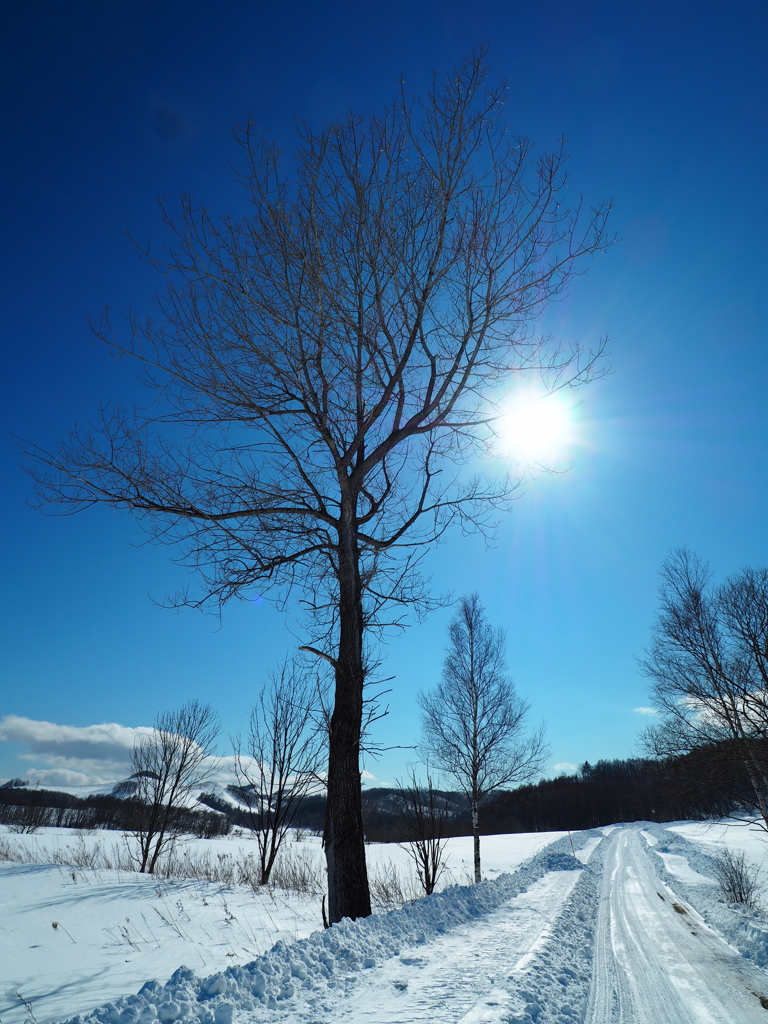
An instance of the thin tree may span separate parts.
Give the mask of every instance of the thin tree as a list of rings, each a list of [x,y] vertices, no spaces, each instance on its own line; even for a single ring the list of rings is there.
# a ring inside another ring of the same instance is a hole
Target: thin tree
[[[435,789],[432,777],[427,769],[426,784],[418,783],[415,772],[411,767],[406,781],[397,783],[396,800],[400,816],[399,827],[402,838],[401,845],[414,863],[419,881],[426,895],[431,895],[445,868],[445,849],[447,840],[444,833],[450,807],[446,798]]]
[[[216,772],[219,763],[212,755],[213,745],[220,731],[217,716],[210,706],[191,700],[178,709],[158,714],[152,731],[136,739],[131,755],[132,777],[135,782],[136,815],[133,824],[127,831],[138,842],[136,859],[140,872],[154,873],[161,855],[169,852],[182,829],[186,806],[202,784]]]
[[[640,664],[642,672],[652,680],[652,702],[664,719],[645,731],[645,744],[655,756],[699,755],[699,761],[723,791],[731,791],[735,800],[743,796],[744,772],[750,781],[752,803],[758,807],[761,827],[768,831],[768,569],[746,568],[728,578],[721,586],[715,586],[709,566],[687,549],[676,549],[662,565],[660,591],[661,609],[653,630],[653,642]]]
[[[131,412],[106,407],[91,429],[76,430],[55,454],[33,447],[41,498],[72,510],[99,504],[128,509],[157,540],[180,546],[180,560],[200,575],[202,592],[178,595],[177,603],[219,605],[257,590],[285,601],[299,589],[310,632],[304,647],[330,662],[336,677],[329,738],[326,850],[330,921],[370,914],[361,807],[360,744],[368,639],[403,621],[408,606],[429,607],[429,591],[419,571],[420,556],[454,523],[492,533],[498,512],[508,508],[517,480],[482,479],[461,468],[488,451],[502,402],[522,372],[541,373],[548,388],[578,386],[593,377],[603,341],[592,351],[564,351],[548,339],[535,340],[532,326],[548,301],[560,295],[590,256],[606,249],[608,203],[586,211],[568,185],[565,147],[536,156],[530,141],[511,135],[503,121],[504,86],[486,87],[483,52],[438,79],[418,102],[402,93],[381,113],[334,122],[316,131],[302,124],[291,175],[280,153],[248,123],[239,135],[247,162],[241,178],[250,204],[246,216],[217,218],[185,196],[178,219],[164,215],[173,237],[165,254],[143,253],[162,274],[165,289],[149,319],[130,313],[121,333],[105,318],[95,333],[117,352],[137,360],[156,399]]]
[[[317,785],[325,756],[325,731],[318,719],[316,684],[304,665],[296,659],[286,659],[270,677],[268,684],[262,691],[257,705],[251,709],[249,732],[245,744],[237,741],[235,764],[239,797],[245,804],[243,823],[254,832],[259,853],[260,884],[267,884],[278,853],[302,801],[313,785]]]
[[[504,787],[523,785],[542,769],[547,751],[542,728],[529,733],[525,728],[530,705],[519,696],[507,673],[505,652],[506,640],[504,632],[488,624],[477,593],[461,599],[457,613],[449,625],[449,641],[441,681],[433,691],[420,694],[418,699],[422,712],[423,746],[432,765],[445,775],[453,779],[468,798],[472,817],[475,883],[481,880],[479,812],[482,804],[490,794]]]

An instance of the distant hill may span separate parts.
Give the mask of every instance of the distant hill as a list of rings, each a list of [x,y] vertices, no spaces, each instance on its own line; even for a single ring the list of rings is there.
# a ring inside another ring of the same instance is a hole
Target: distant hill
[[[749,788],[742,776],[743,772],[725,750],[711,749],[670,760],[630,759],[600,760],[593,765],[585,762],[577,772],[493,795],[481,808],[481,829],[484,835],[591,828],[623,821],[664,821],[718,817],[747,807]],[[136,783],[132,778],[110,785],[48,789],[31,786],[22,779],[14,779],[0,786],[0,823],[12,823],[12,819],[26,814],[43,824],[88,828],[124,829],[134,826],[138,805],[134,798]],[[236,785],[207,784],[179,813],[184,815],[188,831],[201,835],[220,835],[233,827],[248,827],[248,805],[255,797]],[[384,842],[402,840],[401,822],[396,789],[381,787],[363,790],[363,810],[366,839]],[[444,789],[437,794],[449,805],[444,836],[471,835],[471,824],[468,801],[462,794]],[[294,819],[294,826],[322,833],[326,801],[322,792],[304,797]],[[35,814],[18,808],[38,808]]]
[[[30,832],[42,827],[61,827],[83,829],[135,830],[139,825],[144,807],[134,797],[136,782],[128,779],[115,784],[86,787],[65,787],[53,789],[30,786],[24,779],[14,779],[0,786],[0,823],[13,831]],[[213,812],[204,804],[196,800],[194,806],[177,809],[177,819],[182,830],[204,838],[227,833],[232,826],[229,816]]]

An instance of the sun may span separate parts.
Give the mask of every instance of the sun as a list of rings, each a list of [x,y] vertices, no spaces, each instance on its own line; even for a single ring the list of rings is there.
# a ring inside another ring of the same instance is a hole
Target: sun
[[[496,436],[495,448],[498,455],[507,459],[511,458],[549,468],[553,468],[569,456],[576,439],[574,407],[560,391],[551,393],[527,392],[515,395],[507,401],[506,408],[494,425]]]

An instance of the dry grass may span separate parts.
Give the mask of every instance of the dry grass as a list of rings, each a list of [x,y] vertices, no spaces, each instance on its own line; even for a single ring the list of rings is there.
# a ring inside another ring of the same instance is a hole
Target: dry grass
[[[267,890],[283,891],[318,899],[326,890],[326,872],[321,852],[317,846],[291,842],[283,844],[273,868],[269,884],[265,887],[260,885],[260,867],[254,854],[241,850],[230,853],[194,845],[179,844],[159,864],[154,877],[172,880],[195,880],[211,882],[228,887],[245,886],[256,892]],[[83,835],[75,835],[73,842],[52,849],[37,842],[19,842],[14,837],[0,834],[0,861],[27,864],[49,864],[71,868],[136,872],[136,861],[131,855],[129,838],[107,845],[101,840],[87,842]],[[411,865],[398,865],[391,861],[370,864],[369,877],[372,905],[379,910],[395,909],[423,897],[423,890]],[[444,879],[449,885],[461,881],[448,873]]]
[[[171,879],[192,879],[210,881],[229,886],[237,884],[246,886],[255,891],[263,889],[260,883],[260,867],[256,857],[250,853],[240,852],[233,854],[218,851],[214,852],[189,847],[174,851],[160,863],[156,874]],[[269,888],[280,889],[305,895],[318,896],[325,890],[325,870],[313,849],[304,849],[295,844],[285,843],[279,852],[270,877]]]
[[[399,867],[389,860],[373,866],[369,873],[369,881],[372,906],[383,911],[397,908],[423,897],[424,893],[412,869],[408,870]]]
[[[78,835],[74,843],[69,843],[54,849],[39,846],[36,842],[29,844],[19,842],[5,835],[0,835],[0,861],[27,864],[46,864],[71,867],[130,871],[135,869],[126,846],[114,842],[109,849],[100,841],[92,844],[87,844],[82,836]]]
[[[76,836],[75,841],[52,849],[39,844],[19,842],[10,836],[0,834],[0,861],[24,864],[41,864],[101,870],[137,871],[136,861],[131,855],[128,838],[108,846],[101,841],[87,843],[83,836]],[[213,882],[226,886],[244,885],[255,891],[260,890],[260,869],[255,855],[244,851],[231,853],[180,845],[173,849],[159,864],[155,873],[157,877],[176,880],[189,879]],[[298,844],[285,843],[278,855],[268,887],[316,897],[325,891],[325,870],[315,849],[307,849]]]

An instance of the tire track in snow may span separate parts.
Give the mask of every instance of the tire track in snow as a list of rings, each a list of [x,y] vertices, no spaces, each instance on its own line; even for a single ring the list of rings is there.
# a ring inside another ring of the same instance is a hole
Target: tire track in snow
[[[653,871],[639,829],[625,828],[611,834],[602,884],[588,1024],[768,1024],[768,1015],[759,998],[768,992],[768,974],[744,960],[720,939],[689,906],[676,899],[674,892],[658,880]]]
[[[580,876],[580,871],[554,871],[548,873],[528,889],[477,922],[459,928],[384,964],[359,981],[347,997],[321,1016],[316,1005],[311,1019],[358,1024],[451,1024],[499,1021],[507,1019],[509,1011],[509,995],[505,986],[517,964],[538,944],[545,941],[550,925],[558,915]]]

